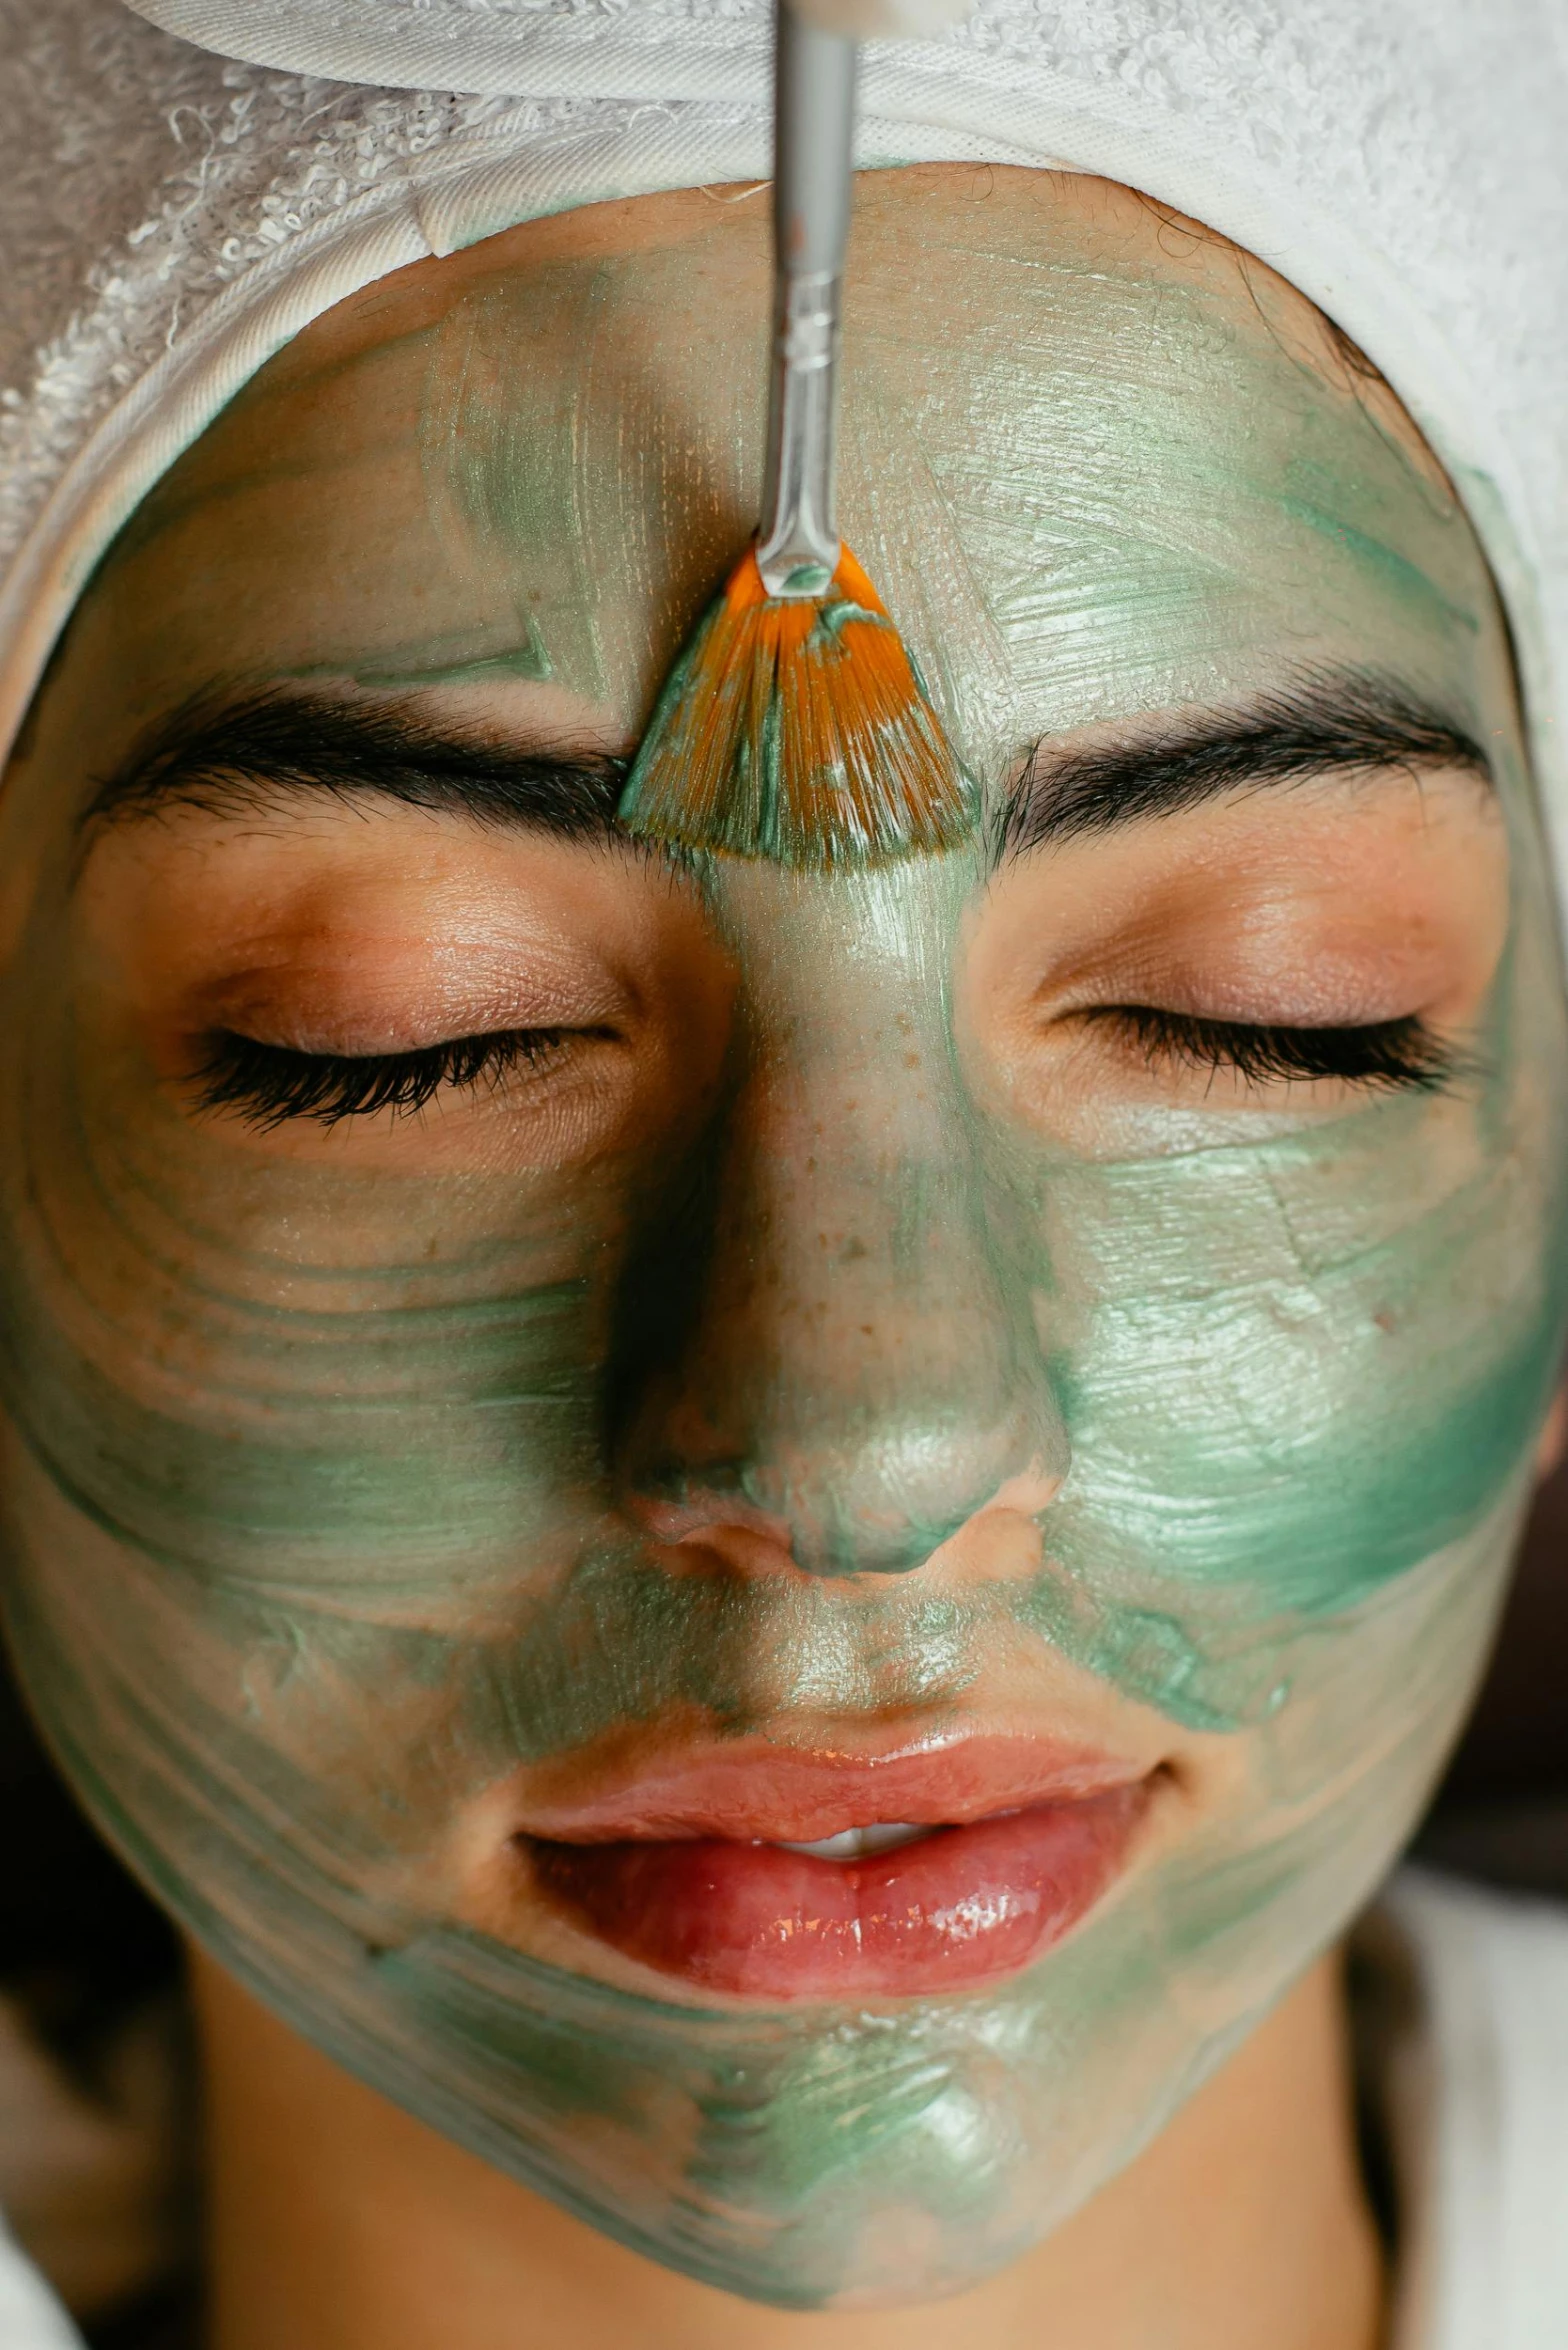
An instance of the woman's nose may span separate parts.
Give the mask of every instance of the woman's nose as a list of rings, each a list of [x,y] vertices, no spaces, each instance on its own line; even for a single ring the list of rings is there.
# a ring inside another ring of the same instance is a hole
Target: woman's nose
[[[708,1178],[692,1196],[679,1232],[663,1231],[636,1291],[638,1374],[621,1416],[620,1475],[646,1520],[685,1529],[728,1523],[769,1529],[802,1570],[827,1575],[910,1571],[989,1502],[1048,1492],[1066,1468],[1066,1444],[1036,1332],[1032,1273],[996,1187],[984,1179],[972,1114],[953,1063],[942,987],[884,955],[833,973],[831,955],[808,937],[797,942],[808,965],[750,1007],[750,1056],[714,1140]]]

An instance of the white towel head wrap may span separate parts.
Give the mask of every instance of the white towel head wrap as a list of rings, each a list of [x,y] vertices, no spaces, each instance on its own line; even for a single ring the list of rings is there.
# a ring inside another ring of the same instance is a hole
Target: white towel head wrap
[[[0,206],[7,284],[0,329],[0,748],[9,741],[63,620],[106,543],[160,473],[265,358],[321,311],[380,274],[534,216],[600,198],[760,175],[767,169],[767,0],[133,0],[0,0]],[[1552,0],[1016,0],[978,0],[969,22],[932,40],[870,48],[863,87],[862,162],[981,159],[1082,169],[1123,180],[1231,235],[1312,296],[1384,369],[1455,476],[1494,563],[1520,646],[1536,763],[1561,871],[1568,871],[1568,765],[1558,717],[1568,686],[1568,212],[1568,19]]]

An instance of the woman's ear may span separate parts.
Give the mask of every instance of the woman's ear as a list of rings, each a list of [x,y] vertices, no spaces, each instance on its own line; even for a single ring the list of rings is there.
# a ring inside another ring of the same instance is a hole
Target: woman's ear
[[[1568,1378],[1556,1392],[1541,1430],[1536,1449],[1535,1460],[1538,1482],[1545,1482],[1558,1468],[1568,1447]]]

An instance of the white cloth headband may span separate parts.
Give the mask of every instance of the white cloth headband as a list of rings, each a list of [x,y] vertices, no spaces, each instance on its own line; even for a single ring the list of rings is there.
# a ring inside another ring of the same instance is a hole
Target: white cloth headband
[[[0,747],[10,739],[57,633],[100,552],[158,475],[267,356],[329,305],[389,270],[536,215],[595,199],[765,172],[767,0],[134,0],[0,0],[0,219],[7,285],[0,322]],[[1560,874],[1568,873],[1568,754],[1559,741],[1568,665],[1568,15],[1552,0],[978,0],[969,22],[934,40],[867,51],[861,150],[865,163],[973,158],[1077,168],[1128,181],[1255,250],[1319,303],[1389,375],[1455,476],[1494,563],[1520,646],[1536,759]]]

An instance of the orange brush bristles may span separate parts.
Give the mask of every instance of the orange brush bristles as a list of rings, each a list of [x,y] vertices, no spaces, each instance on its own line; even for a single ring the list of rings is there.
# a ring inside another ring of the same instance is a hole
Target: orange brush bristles
[[[633,765],[620,806],[620,821],[631,832],[678,845],[808,867],[871,863],[951,846],[974,829],[978,803],[975,785],[953,752],[894,625],[856,560],[845,548],[828,590],[818,599],[771,598],[749,549],[670,674]]]

